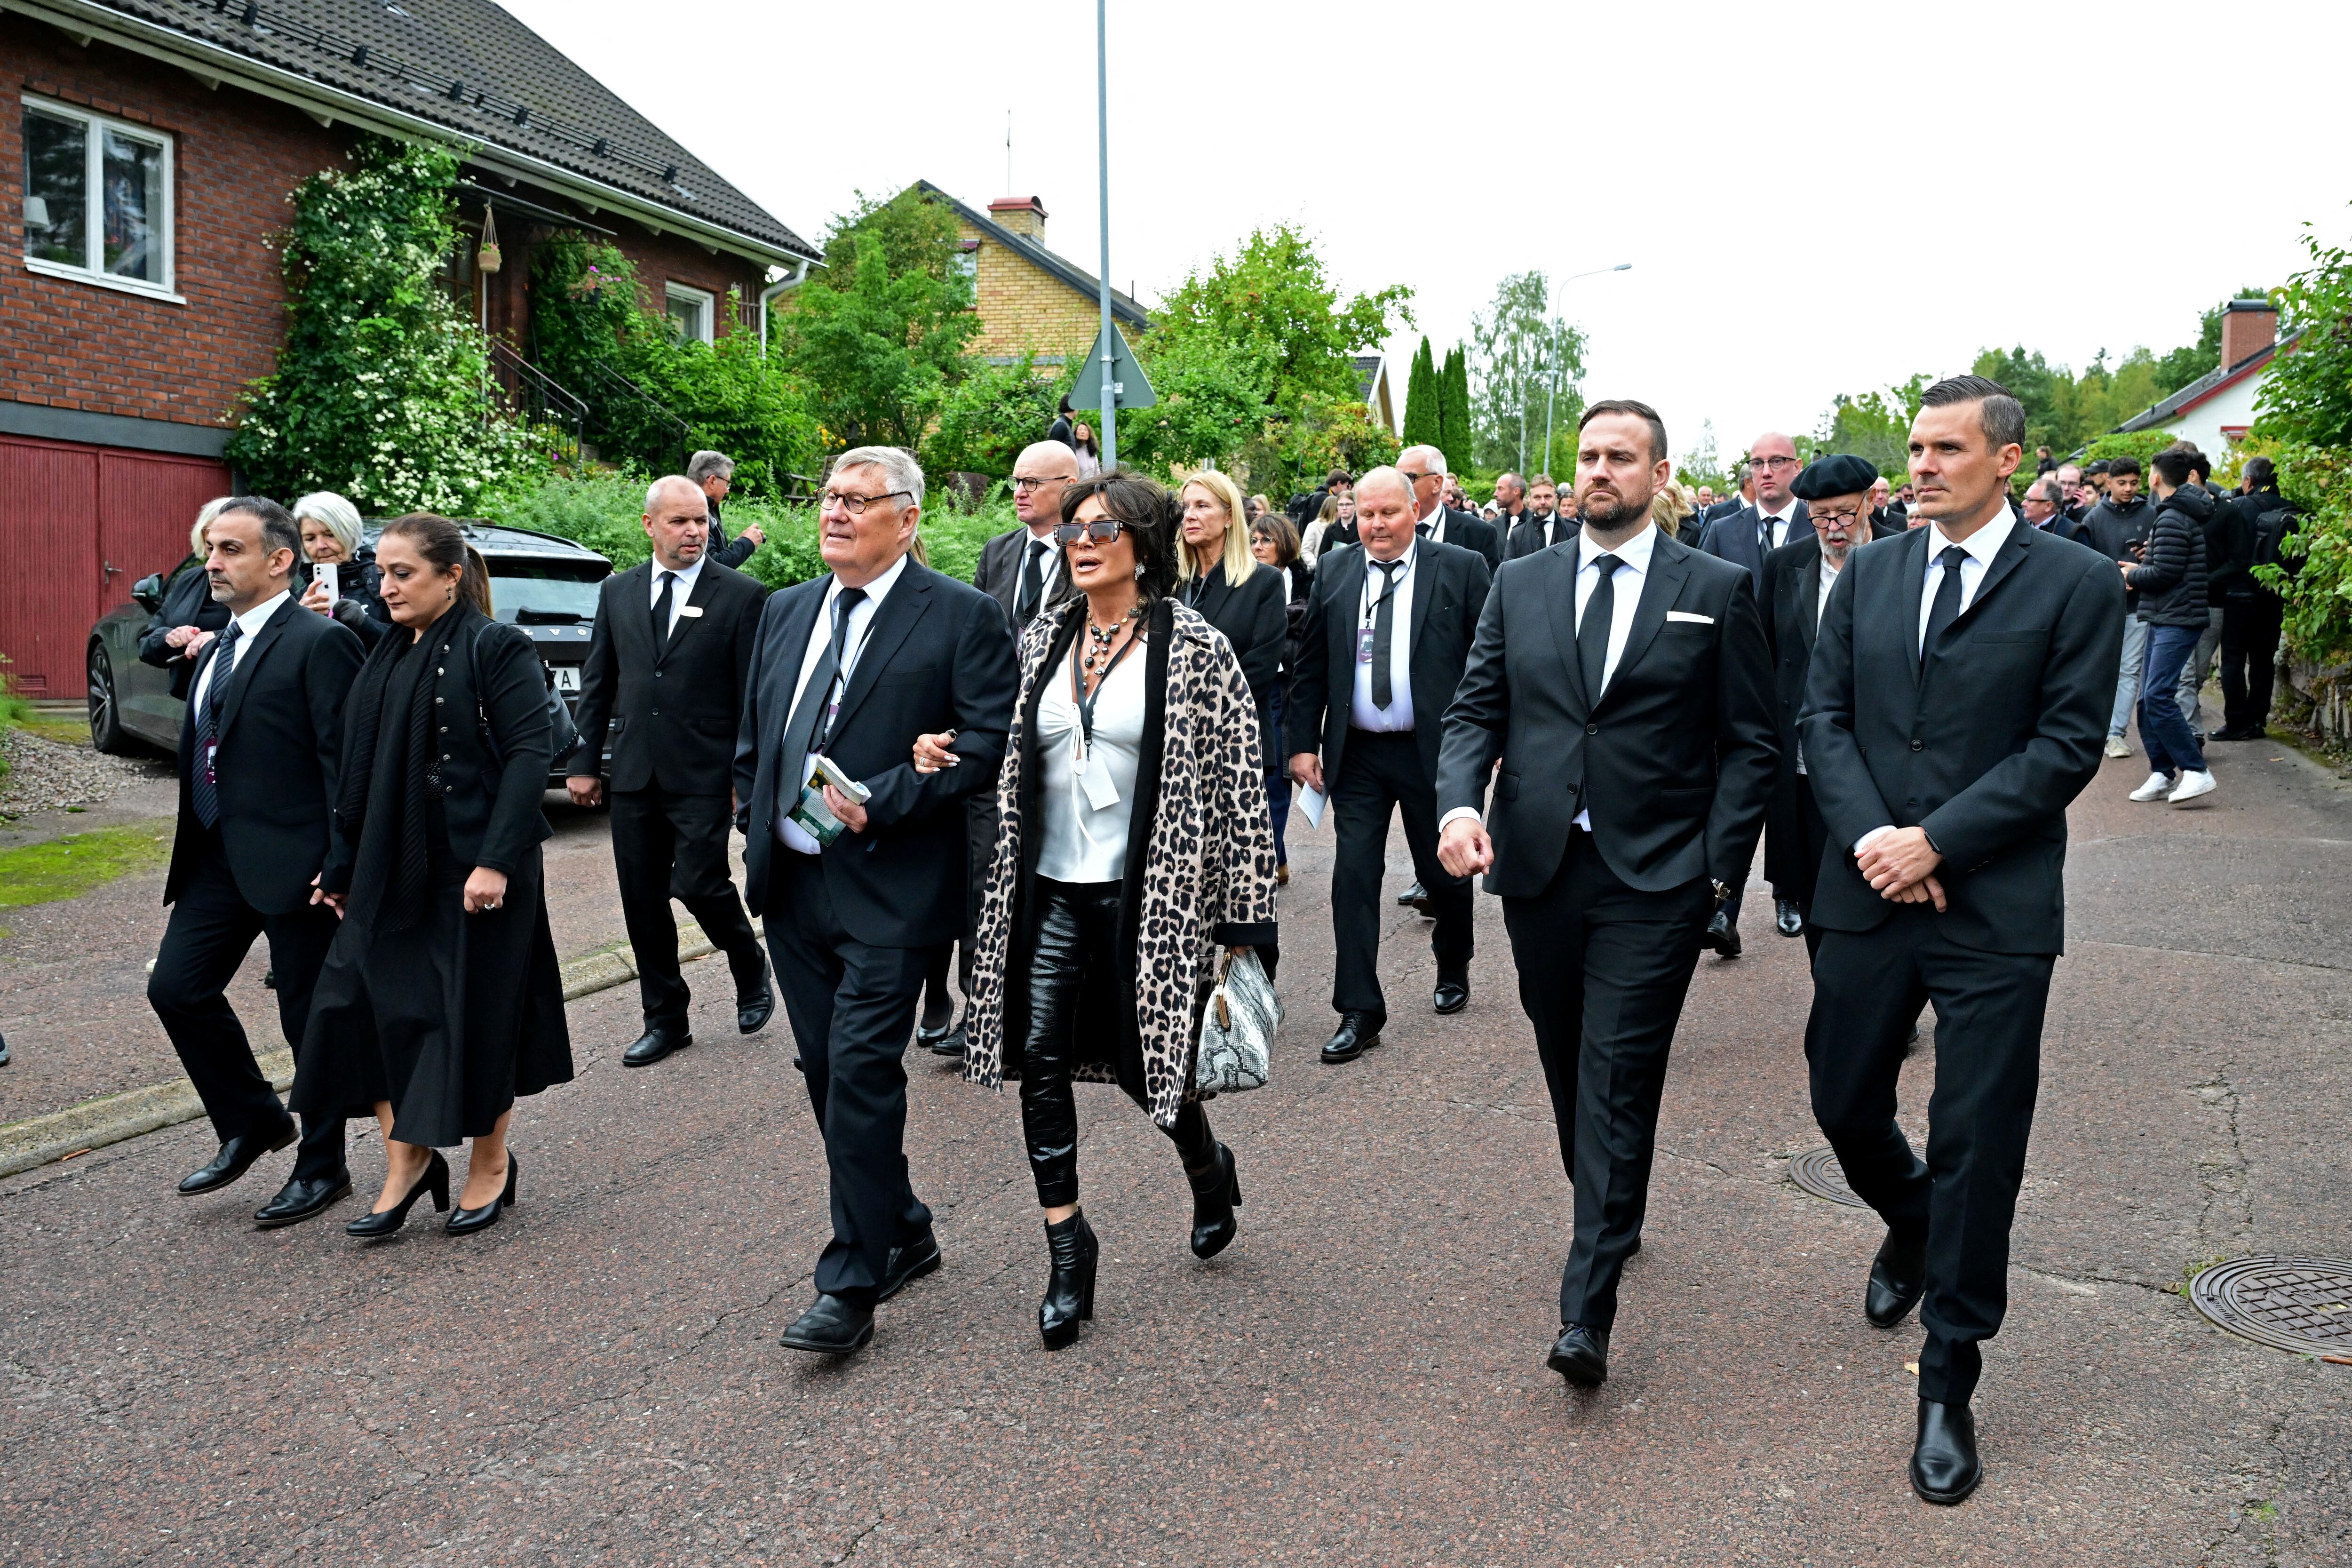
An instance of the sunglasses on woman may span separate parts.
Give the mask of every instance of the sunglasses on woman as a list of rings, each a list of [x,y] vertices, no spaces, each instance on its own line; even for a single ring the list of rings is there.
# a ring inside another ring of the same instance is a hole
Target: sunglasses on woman
[[[1056,526],[1054,535],[1057,542],[1065,546],[1076,542],[1082,538],[1097,543],[1108,543],[1115,540],[1122,529],[1137,526],[1124,520],[1105,517],[1080,523],[1066,523]]]

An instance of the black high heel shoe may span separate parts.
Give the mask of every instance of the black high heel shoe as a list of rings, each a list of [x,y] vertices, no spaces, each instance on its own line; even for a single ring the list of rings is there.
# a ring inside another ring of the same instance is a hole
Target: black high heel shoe
[[[1041,1335],[1048,1351],[1066,1347],[1077,1338],[1081,1321],[1091,1319],[1098,1252],[1097,1242],[1081,1210],[1060,1224],[1048,1223],[1045,1227],[1051,1260],[1050,1280],[1038,1314]]]
[[[489,1227],[499,1222],[506,1207],[518,1202],[519,1159],[509,1152],[508,1155],[508,1171],[502,1193],[485,1205],[473,1209],[457,1207],[445,1224],[445,1230],[451,1235],[469,1235]]]
[[[1210,1259],[1226,1247],[1237,1233],[1236,1207],[1242,1201],[1234,1158],[1230,1148],[1219,1142],[1216,1163],[1197,1173],[1189,1169],[1185,1172],[1195,1198],[1195,1217],[1189,1243],[1197,1258]]]
[[[421,1195],[430,1192],[436,1213],[449,1207],[449,1167],[437,1149],[432,1152],[425,1168],[405,1196],[391,1209],[368,1214],[346,1223],[346,1234],[360,1238],[373,1238],[394,1235],[402,1228],[410,1209]]]

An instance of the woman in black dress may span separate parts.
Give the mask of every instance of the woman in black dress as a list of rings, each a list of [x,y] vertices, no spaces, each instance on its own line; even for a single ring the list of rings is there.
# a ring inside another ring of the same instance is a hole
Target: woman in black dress
[[[1284,652],[1269,700],[1264,742],[1270,752],[1276,752],[1312,580],[1312,568],[1300,559],[1299,535],[1286,514],[1269,510],[1253,521],[1250,535],[1252,553],[1259,563],[1278,573],[1286,596]],[[1276,850],[1276,885],[1286,886],[1289,879],[1286,837],[1292,787],[1276,754],[1266,757],[1265,784]]]
[[[519,1163],[506,1147],[515,1099],[572,1078],[560,976],[546,911],[540,845],[552,831],[539,808],[554,749],[544,673],[527,637],[490,617],[486,567],[453,521],[421,513],[390,522],[376,544],[381,595],[394,626],[372,650],[346,703],[344,749],[330,851],[316,898],[335,907],[343,921],[320,974],[298,1059],[292,1102],[307,1112],[356,1114],[372,1108],[385,1133],[389,1169],[374,1211],[346,1226],[356,1237],[392,1235],[421,1194],[447,1207],[450,1171],[438,1149],[473,1140],[466,1183],[446,1230],[464,1235],[495,1225],[517,1196]]]

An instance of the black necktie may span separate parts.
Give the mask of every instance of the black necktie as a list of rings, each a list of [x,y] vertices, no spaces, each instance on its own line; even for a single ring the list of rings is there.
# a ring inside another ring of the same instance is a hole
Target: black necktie
[[[828,742],[838,706],[832,699],[832,689],[835,683],[846,687],[843,672],[846,637],[854,609],[867,597],[863,588],[845,588],[837,595],[834,607],[834,623],[828,652],[821,661],[820,671],[826,679],[827,707],[818,722],[814,749],[821,752]]]
[[[1772,548],[1772,520],[1768,516],[1760,516],[1759,521],[1759,556],[1769,554]]]
[[[1602,554],[1592,563],[1600,574],[1587,601],[1578,627],[1577,637],[1580,663],[1589,706],[1597,704],[1602,691],[1613,609],[1613,575],[1621,563],[1613,554]]]
[[[656,647],[659,648],[667,642],[672,625],[673,591],[677,574],[665,570],[658,574],[658,592],[652,607],[652,628]]]
[[[1384,711],[1391,703],[1393,693],[1391,668],[1393,623],[1393,599],[1396,584],[1394,574],[1402,568],[1404,563],[1374,561],[1370,563],[1382,574],[1382,586],[1375,604],[1370,686],[1373,706]]]
[[[233,618],[218,637],[218,644],[195,719],[196,745],[191,785],[191,802],[201,824],[207,828],[216,826],[220,816],[214,764],[219,710],[234,671],[235,648],[242,634],[241,623]]]
[[[1929,612],[1926,631],[1921,644],[1920,658],[1922,667],[1928,650],[1933,648],[1943,632],[1957,619],[1960,610],[1962,564],[1968,559],[1968,552],[1961,546],[1954,545],[1943,549],[1938,557],[1944,571]]]
[[[1023,626],[1035,616],[1041,595],[1045,560],[1049,547],[1045,540],[1032,539],[1026,550],[1016,595],[1015,621]]]

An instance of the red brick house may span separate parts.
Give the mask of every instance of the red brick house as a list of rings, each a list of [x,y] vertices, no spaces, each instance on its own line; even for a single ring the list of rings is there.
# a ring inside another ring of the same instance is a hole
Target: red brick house
[[[176,563],[200,503],[235,488],[222,454],[241,388],[272,368],[285,318],[275,236],[291,218],[287,197],[307,175],[341,162],[358,132],[455,145],[466,157],[456,219],[466,233],[446,279],[481,325],[526,354],[530,246],[559,226],[610,237],[688,334],[758,330],[763,301],[802,279],[817,251],[489,0],[0,0],[0,647],[17,688],[30,695],[79,696],[89,626],[142,575]],[[494,225],[504,265],[492,275],[475,265],[484,223]]]

